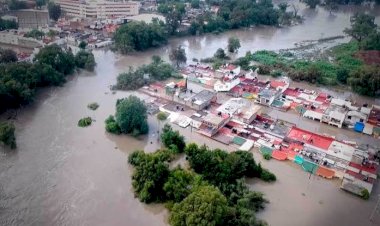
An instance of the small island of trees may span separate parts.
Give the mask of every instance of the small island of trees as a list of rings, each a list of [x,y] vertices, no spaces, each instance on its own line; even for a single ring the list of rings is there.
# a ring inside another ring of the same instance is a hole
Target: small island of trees
[[[105,122],[106,126],[106,131],[110,133],[116,134],[120,134],[122,133],[127,134],[131,134],[132,136],[136,136],[148,133],[149,129],[147,121],[147,111],[146,107],[142,101],[137,97],[132,95],[128,97],[123,99],[118,99],[116,105],[116,110],[115,117],[111,115],[107,118]]]
[[[262,193],[249,190],[243,178],[258,177],[265,181],[276,181],[275,176],[255,162],[252,153],[243,151],[228,152],[218,149],[212,150],[205,146],[199,146],[193,143],[185,145],[183,136],[166,124],[161,135],[165,148],[149,154],[137,150],[129,155],[129,163],[134,166],[135,170],[132,177],[132,183],[136,196],[144,203],[165,203],[170,212],[169,223],[174,226],[189,225],[266,225],[266,223],[256,218],[255,213],[264,208],[264,204],[267,202]],[[190,167],[186,169],[178,166],[172,170],[169,166],[171,161],[181,153],[185,154]]]

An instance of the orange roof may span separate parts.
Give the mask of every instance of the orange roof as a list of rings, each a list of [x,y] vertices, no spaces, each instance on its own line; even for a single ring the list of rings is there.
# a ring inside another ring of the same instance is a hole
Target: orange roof
[[[283,161],[287,159],[287,153],[283,151],[275,150],[272,153],[272,157],[277,160]]]
[[[280,87],[284,87],[286,84],[286,82],[282,81],[273,80],[272,82],[271,80],[270,86],[274,88]]]
[[[179,87],[185,87],[186,85],[186,81],[184,80],[179,81],[177,84]]]
[[[289,132],[287,137],[288,137],[295,140],[309,144],[322,149],[327,150],[331,144],[334,140],[333,138],[328,137],[317,134],[295,127],[293,127],[290,132]]]
[[[335,173],[334,171],[325,167],[321,166],[319,166],[316,172],[316,175],[326,178],[331,179],[334,177]]]

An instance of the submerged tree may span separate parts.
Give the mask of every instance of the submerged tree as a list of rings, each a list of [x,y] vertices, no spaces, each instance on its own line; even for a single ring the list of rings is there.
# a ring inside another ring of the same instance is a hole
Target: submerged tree
[[[174,48],[172,49],[170,54],[169,55],[170,60],[176,64],[177,68],[182,64],[186,63],[187,59],[185,49],[180,46],[176,47],[178,48]]]
[[[377,25],[375,23],[375,17],[364,13],[357,13],[351,20],[351,28],[345,28],[344,32],[359,42],[360,42],[375,32],[376,32]]]
[[[1,142],[5,145],[9,146],[11,149],[15,149],[17,147],[16,144],[16,140],[14,132],[15,132],[15,128],[13,124],[8,122],[1,122],[0,125],[0,142]]]
[[[231,53],[237,52],[237,50],[241,47],[240,42],[240,40],[236,37],[230,37],[228,41],[228,51]]]
[[[147,112],[146,106],[144,104],[138,97],[132,95],[127,98],[122,99],[117,101],[115,119],[121,130],[121,132],[135,136],[148,133]]]

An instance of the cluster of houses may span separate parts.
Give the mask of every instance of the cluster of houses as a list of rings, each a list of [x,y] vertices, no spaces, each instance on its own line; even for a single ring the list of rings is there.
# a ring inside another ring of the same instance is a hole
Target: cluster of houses
[[[174,104],[163,105],[160,109],[171,114],[171,121],[183,127],[189,126],[201,134],[228,145],[237,145],[239,149],[248,151],[256,146],[263,154],[278,160],[290,160],[296,163],[306,172],[328,178],[342,178],[341,188],[362,196],[364,189],[370,193],[377,177],[380,155],[379,150],[368,145],[361,146],[353,142],[338,140],[332,136],[322,135],[298,128],[293,124],[281,119],[274,119],[261,113],[262,108],[273,107],[285,110],[294,109],[305,117],[339,127],[346,125],[353,127],[356,131],[372,135],[373,128],[378,128],[380,120],[380,108],[376,106],[355,107],[351,102],[334,98],[324,93],[320,93],[289,87],[288,81],[261,81],[256,77],[254,72],[245,73],[233,65],[226,65],[215,71],[206,66],[200,65],[192,65],[181,71],[186,79],[179,82],[171,82],[162,87],[164,95],[167,100],[174,101],[176,107],[167,107]],[[218,96],[218,92],[224,92],[228,98],[221,101]],[[186,116],[186,109],[192,109],[194,113]],[[357,129],[360,124],[364,125],[362,129]],[[154,93],[160,92],[154,87]],[[371,131],[366,127],[372,127]]]

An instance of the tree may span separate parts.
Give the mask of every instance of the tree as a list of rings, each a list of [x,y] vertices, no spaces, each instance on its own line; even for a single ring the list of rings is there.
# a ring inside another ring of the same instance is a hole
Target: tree
[[[159,12],[165,16],[167,28],[170,35],[176,33],[181,24],[186,12],[184,3],[162,3],[164,4],[159,4],[157,11]]]
[[[172,200],[175,202],[180,202],[184,199],[194,190],[199,186],[202,184],[205,185],[200,176],[190,171],[185,170],[181,168],[176,168],[170,172],[167,182],[165,183],[163,188],[166,193],[167,198],[168,200]]]
[[[176,47],[178,48],[174,48],[172,49],[170,54],[169,55],[170,60],[173,62],[175,62],[175,64],[177,67],[177,68],[182,64],[186,63],[187,59],[185,49],[180,46]]]
[[[218,48],[214,55],[214,58],[221,59],[226,59],[227,57],[227,56],[222,48]]]
[[[320,0],[304,0],[302,1],[312,9],[315,9],[317,5],[318,5],[320,4]]]
[[[228,207],[226,198],[222,194],[218,189],[212,186],[202,186],[192,193],[181,202],[174,204],[171,214],[169,218],[169,221],[172,226],[180,226],[184,225],[191,226],[207,226],[222,225],[224,216],[227,212]]]
[[[231,53],[237,52],[237,50],[241,47],[240,43],[240,40],[238,38],[234,37],[230,37],[228,41],[228,51]]]
[[[61,9],[60,5],[56,4],[55,3],[50,1],[48,4],[49,17],[55,21],[56,21],[60,18],[61,14]]]
[[[278,5],[278,6],[281,12],[284,13],[285,13],[289,5],[287,2],[283,2]]]
[[[362,49],[367,50],[380,50],[380,32],[373,32],[366,38],[362,41],[361,45],[360,45]]]
[[[15,10],[26,9],[27,7],[26,1],[13,0],[9,0],[8,2],[8,6],[10,10]]]
[[[8,122],[0,122],[0,142],[1,142],[5,145],[9,146],[11,149],[15,149],[17,147],[16,142],[15,133],[14,135],[15,129],[15,128],[13,124]]]
[[[157,47],[167,43],[167,34],[165,28],[165,24],[161,21],[154,19],[152,23],[148,24],[144,22],[133,21],[129,23],[125,24],[121,26],[117,29],[113,38],[115,42],[115,47],[123,53],[127,53],[135,51],[142,51],[152,47]]]
[[[360,42],[375,32],[376,32],[377,25],[375,23],[375,17],[364,13],[357,13],[351,19],[351,28],[348,28],[344,29],[344,33],[345,33],[350,36],[356,40]]]
[[[191,0],[191,7],[194,8],[198,8],[196,9],[200,8],[200,0]]]
[[[380,94],[380,68],[377,66],[364,66],[352,72],[351,73],[348,82],[353,90],[358,93],[362,95],[373,96],[379,96]]]
[[[116,108],[116,113],[115,115],[116,121],[120,128],[121,132],[135,136],[148,133],[147,112],[146,106],[144,104],[138,97],[132,95],[127,98],[121,99],[117,101]]]
[[[36,4],[37,8],[41,9],[42,6],[46,4],[45,0],[36,0]]]
[[[159,112],[157,115],[157,119],[160,121],[165,121],[167,118],[167,114],[164,112]]]
[[[169,156],[165,152],[161,151],[149,154],[146,154],[142,151],[135,151],[130,155],[128,159],[129,163],[135,166],[135,170],[132,177],[132,184],[135,192],[140,201],[147,203],[154,202],[163,202],[166,198],[166,194],[163,188],[166,181],[169,175],[169,169],[167,161]]]
[[[332,11],[336,11],[338,9],[338,5],[335,0],[325,0],[325,7],[328,11],[329,9],[329,11],[331,15]]]
[[[51,66],[56,70],[61,73],[65,74],[65,75],[73,73],[75,69],[75,58],[72,52],[63,50],[59,45],[53,44],[54,45],[49,45],[41,49],[36,56],[35,55],[34,61],[46,64]]]
[[[93,52],[89,52],[82,49],[75,55],[75,62],[77,67],[85,69],[91,71],[93,71],[96,65],[95,59],[93,54],[91,53]]]
[[[105,121],[106,127],[106,131],[110,133],[117,134],[117,135],[121,134],[121,130],[119,126],[116,121],[115,122],[114,116],[110,115]]]
[[[25,36],[25,37],[29,37],[34,38],[40,40],[44,37],[45,33],[44,32],[37,29],[32,29],[32,30],[26,33]]]
[[[18,60],[16,52],[12,51],[14,50],[8,49],[1,49],[0,47],[0,63],[5,63],[16,62]]]
[[[186,145],[184,139],[185,138],[181,135],[180,135],[178,131],[174,131],[170,125],[166,124],[164,125],[163,131],[161,135],[161,139],[164,145],[168,148],[172,146],[173,145],[175,145],[179,153],[181,153],[183,152]]]
[[[18,25],[16,21],[14,20],[5,20],[1,18],[0,19],[0,31],[11,29],[17,29],[18,27]]]
[[[80,49],[85,49],[87,45],[88,44],[84,41],[81,41],[78,46]]]

